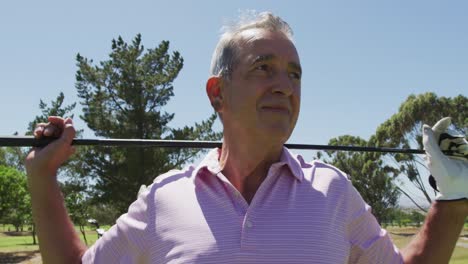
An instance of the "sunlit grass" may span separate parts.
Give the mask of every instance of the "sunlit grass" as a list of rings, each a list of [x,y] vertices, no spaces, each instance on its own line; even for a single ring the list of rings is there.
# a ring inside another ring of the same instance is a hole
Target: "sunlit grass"
[[[387,231],[389,232],[392,239],[395,244],[400,249],[405,247],[411,240],[418,230],[417,228],[411,227],[401,227],[403,228],[395,227],[386,227]],[[468,264],[468,249],[460,246],[456,246],[450,261],[449,264]],[[468,243],[468,241],[461,238],[460,237],[459,242],[462,243]],[[468,234],[468,228],[465,224],[465,229],[462,234]]]
[[[25,232],[19,233],[13,232],[14,228],[11,226],[5,226],[5,229],[2,224],[0,228],[0,252],[12,252],[35,251],[39,249],[38,245],[34,245],[32,236],[30,232]],[[88,246],[92,246],[98,238],[95,230],[91,227],[86,227],[85,230]],[[82,240],[84,243],[84,239],[78,227],[75,227]],[[110,227],[106,226],[102,228],[105,228],[106,230]],[[38,242],[37,237],[36,238],[36,242]],[[7,231],[10,230],[10,232]]]

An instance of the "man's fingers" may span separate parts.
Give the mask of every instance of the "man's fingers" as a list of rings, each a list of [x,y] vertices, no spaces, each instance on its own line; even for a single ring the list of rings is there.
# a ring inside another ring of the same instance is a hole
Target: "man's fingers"
[[[64,124],[63,135],[62,134],[63,139],[67,141],[70,145],[75,136],[76,132],[74,128],[72,119],[70,118],[68,118],[64,120]]]
[[[55,138],[63,140],[68,144],[72,144],[71,143],[75,136],[75,130],[73,126],[72,118],[67,118],[65,119],[60,117],[54,116],[49,116],[48,119],[49,123],[38,123],[33,133],[36,138],[49,137]]]
[[[67,117],[64,121],[65,125],[69,124],[73,124],[73,120],[72,119],[68,117],[68,119]]]
[[[53,124],[59,125],[64,123],[65,119],[61,117],[57,116],[49,116],[48,119],[49,122]]]
[[[33,132],[34,137],[39,138],[41,138],[42,137],[44,128],[47,125],[44,123],[40,123],[36,125],[36,127]]]
[[[432,128],[433,131],[440,134],[441,133],[445,132],[450,125],[451,123],[451,118],[449,117],[445,117],[438,121]]]
[[[426,153],[434,159],[442,161],[443,160],[447,158],[442,152],[440,149],[434,134],[433,130],[428,125],[424,125],[423,128],[423,143]]]
[[[65,125],[65,119],[61,117],[55,116],[51,116],[49,117],[48,118],[49,123],[49,127],[51,127],[51,131],[50,129],[51,134],[46,136],[58,137],[61,135]]]
[[[48,137],[56,137],[57,134],[60,135],[59,130],[55,125],[49,124],[48,125],[44,127],[43,134],[43,136]]]
[[[46,124],[43,130],[43,136],[59,138],[62,134],[63,130],[65,129],[67,120],[69,120],[67,124],[72,124],[71,119],[69,118],[65,119],[61,117],[55,116],[49,116],[48,119],[49,123]]]

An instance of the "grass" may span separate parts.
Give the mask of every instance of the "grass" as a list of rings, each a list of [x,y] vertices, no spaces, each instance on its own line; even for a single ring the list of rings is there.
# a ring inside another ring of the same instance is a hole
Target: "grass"
[[[6,228],[0,228],[0,252],[15,252],[36,251],[39,249],[38,245],[33,245],[33,240],[32,236],[30,232],[18,232],[20,233],[12,232],[7,232],[10,230],[15,230],[11,226],[10,229],[6,225]],[[95,230],[91,227],[86,227],[85,230],[88,246],[92,246],[98,238]],[[78,227],[76,229],[80,236],[83,242],[85,241]],[[107,230],[109,226],[102,227]],[[36,239],[37,242],[37,236]]]
[[[4,230],[0,225],[0,258],[2,253],[9,253],[18,252],[17,255],[23,254],[27,254],[27,252],[31,252],[38,251],[38,245],[32,245],[32,238],[29,232],[18,233],[10,232],[4,232],[8,230],[8,225]],[[399,248],[404,248],[411,240],[413,236],[417,231],[417,228],[411,227],[386,227],[393,241],[397,246]],[[468,249],[457,246],[455,249],[451,259],[450,264],[468,264]],[[86,236],[90,247],[97,239],[97,235],[92,227],[86,227]],[[466,226],[462,234],[468,237],[468,226]],[[458,240],[463,243],[468,243],[468,240]],[[104,229],[108,230],[110,226],[105,226]],[[10,230],[14,230],[12,227]]]
[[[0,233],[0,252],[12,252],[29,251],[33,251],[38,250],[38,245],[33,245],[32,235],[31,237],[28,233],[28,235],[8,235]]]
[[[411,240],[418,229],[413,227],[407,227],[409,228],[403,227],[402,228],[396,227],[386,227],[387,230],[392,238],[393,241],[398,248],[404,248]],[[468,248],[464,248],[462,247],[456,246],[449,263],[452,264],[468,264]],[[468,227],[466,224],[462,235],[468,235]],[[464,243],[468,243],[468,241],[464,240],[463,241],[460,237],[459,242]]]

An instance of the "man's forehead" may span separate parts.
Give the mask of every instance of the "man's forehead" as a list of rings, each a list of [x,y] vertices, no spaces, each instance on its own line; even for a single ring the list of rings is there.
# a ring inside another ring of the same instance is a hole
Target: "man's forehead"
[[[268,60],[285,57],[299,64],[299,58],[294,44],[287,36],[280,32],[275,32],[264,29],[250,29],[244,31],[239,34],[239,45],[242,56],[250,61],[262,59],[263,60]]]

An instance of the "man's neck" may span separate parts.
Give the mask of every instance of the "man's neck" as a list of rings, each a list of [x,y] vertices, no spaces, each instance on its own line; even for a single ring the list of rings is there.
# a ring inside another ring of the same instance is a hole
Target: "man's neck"
[[[257,140],[245,140],[241,143],[237,140],[225,134],[223,145],[220,157],[220,164],[223,173],[229,180],[234,187],[243,195],[247,202],[250,202],[261,184],[267,175],[268,171],[272,164],[279,161],[282,151],[283,144],[269,145]]]

